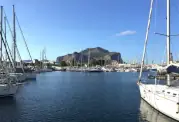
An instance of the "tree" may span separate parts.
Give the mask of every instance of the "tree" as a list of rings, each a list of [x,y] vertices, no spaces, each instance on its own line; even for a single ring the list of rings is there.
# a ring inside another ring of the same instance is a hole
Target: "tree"
[[[97,65],[104,66],[105,61],[103,60],[97,60]]]
[[[52,64],[48,63],[46,64],[48,68],[51,68],[52,66]]]
[[[93,59],[93,60],[90,61],[90,66],[96,66],[97,65],[104,66],[105,62],[105,60],[100,60],[102,59],[98,60]]]
[[[67,63],[65,61],[61,61],[60,64],[60,66],[65,67],[63,66],[67,66]]]
[[[40,66],[41,62],[37,59],[35,59],[35,66]]]
[[[72,59],[72,64],[70,65],[75,66],[77,66],[78,65],[76,60],[74,59]]]
[[[90,61],[91,66],[96,66],[97,64],[96,59],[95,61],[94,59]]]

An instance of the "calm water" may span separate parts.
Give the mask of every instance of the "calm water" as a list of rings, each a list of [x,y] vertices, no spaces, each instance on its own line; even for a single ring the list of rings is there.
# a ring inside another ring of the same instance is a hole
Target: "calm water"
[[[59,72],[52,72],[38,75],[37,81],[30,81],[22,86],[19,90],[18,93],[14,99],[8,98],[4,99],[0,99],[0,122],[144,122],[148,121],[153,122],[174,122],[174,121],[159,113],[150,107],[150,106],[140,99],[139,92],[136,82],[138,75],[137,73],[91,73]]]

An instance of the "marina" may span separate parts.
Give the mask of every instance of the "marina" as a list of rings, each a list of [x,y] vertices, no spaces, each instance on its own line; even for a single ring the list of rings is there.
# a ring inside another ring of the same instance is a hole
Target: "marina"
[[[141,98],[143,99],[154,108],[160,112],[170,117],[171,118],[176,120],[179,121],[179,115],[178,117],[179,111],[178,106],[179,100],[178,102],[179,95],[178,97],[179,91],[179,87],[178,89],[179,82],[178,77],[179,73],[178,64],[174,63],[173,60],[173,56],[171,50],[171,25],[170,21],[171,17],[171,1],[173,0],[166,0],[166,8],[167,12],[166,14],[167,18],[166,25],[167,29],[166,40],[166,52],[167,56],[166,57],[166,61],[167,65],[165,67],[161,67],[157,69],[160,74],[160,75],[153,78],[156,81],[152,84],[148,84],[142,77],[144,61],[146,53],[146,48],[148,40],[149,33],[153,9],[154,8],[153,4],[154,2],[155,1],[151,0],[149,15],[145,41],[144,46],[141,64],[141,68],[138,81],[137,82],[137,83],[139,87]],[[162,84],[160,83],[161,78],[166,83]],[[161,74],[166,74],[162,76],[161,75],[160,77]],[[160,80],[157,80],[157,78],[160,79]]]
[[[1,45],[0,52],[0,65],[1,69],[0,70],[1,74],[0,79],[0,96],[4,97],[9,96],[14,96],[16,93],[18,89],[19,85],[19,83],[21,83],[28,80],[36,80],[36,75],[39,73],[43,72],[47,72],[52,71],[52,69],[48,69],[44,62],[45,59],[42,59],[42,65],[43,65],[40,69],[35,66],[35,63],[34,63],[30,52],[24,35],[22,30],[18,19],[15,11],[15,7],[13,4],[12,8],[13,24],[13,30],[10,26],[8,19],[6,15],[5,9],[1,5],[1,10],[0,25],[1,29],[0,30],[0,47]],[[32,62],[30,64],[32,65],[30,65],[23,61],[21,57],[20,52],[17,46],[18,41],[16,41],[16,36],[18,35],[16,32],[16,26],[18,26],[20,30],[20,33],[23,38],[24,43],[30,58]],[[10,47],[7,40],[7,35],[6,35],[9,30],[12,38],[12,50],[8,47]],[[5,51],[5,54],[2,52]],[[45,53],[42,54],[45,55]]]
[[[51,122],[62,121],[75,121],[73,122],[82,121],[126,121],[145,122],[151,120],[151,122],[177,122],[159,113],[149,106],[145,101],[141,102],[139,91],[136,85],[136,81],[138,78],[138,73],[120,73],[116,72],[100,73],[91,73],[87,74],[78,72],[61,72],[57,71],[55,72],[50,72],[38,74],[36,81],[32,80],[27,82],[20,86],[17,93],[15,98],[6,98],[0,100],[0,121],[7,122],[13,121],[16,122],[20,122],[24,121],[28,122],[35,121],[47,121]],[[125,77],[128,77],[128,80],[125,80]]]
[[[110,2],[102,1],[98,2],[91,0],[85,3],[74,0],[75,2],[60,1],[55,0],[51,2],[43,2],[21,1],[21,4],[16,2],[9,2],[12,4],[9,8],[9,3],[4,2],[0,7],[0,122],[116,122],[175,122],[179,121],[179,51],[176,40],[179,34],[175,34],[177,31],[177,18],[176,11],[179,7],[176,1],[172,0],[156,1],[158,0],[142,1],[130,1],[130,4],[124,0],[113,0]],[[143,52],[140,51],[143,45]],[[145,35],[145,39],[140,38]]]

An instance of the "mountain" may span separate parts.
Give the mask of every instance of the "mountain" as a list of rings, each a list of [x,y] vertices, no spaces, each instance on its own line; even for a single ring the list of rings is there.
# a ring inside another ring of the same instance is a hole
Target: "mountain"
[[[87,63],[88,61],[88,56],[90,53],[90,61],[93,60],[105,60],[110,61],[115,60],[120,62],[121,64],[123,61],[121,57],[121,54],[118,52],[111,52],[103,48],[99,47],[94,47],[96,48],[88,48],[84,50],[83,50],[80,52],[75,52],[71,54],[69,54],[62,56],[57,57],[56,61],[58,62],[65,61],[67,63],[69,63],[74,60],[77,61],[77,62],[82,60],[84,62],[82,63]]]

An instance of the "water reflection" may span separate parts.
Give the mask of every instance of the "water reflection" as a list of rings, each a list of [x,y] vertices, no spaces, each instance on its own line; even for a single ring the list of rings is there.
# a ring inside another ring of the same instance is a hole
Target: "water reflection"
[[[139,118],[141,122],[147,121],[152,122],[178,122],[162,114],[155,109],[153,108],[146,102],[142,99],[141,98],[140,109],[140,118]]]

